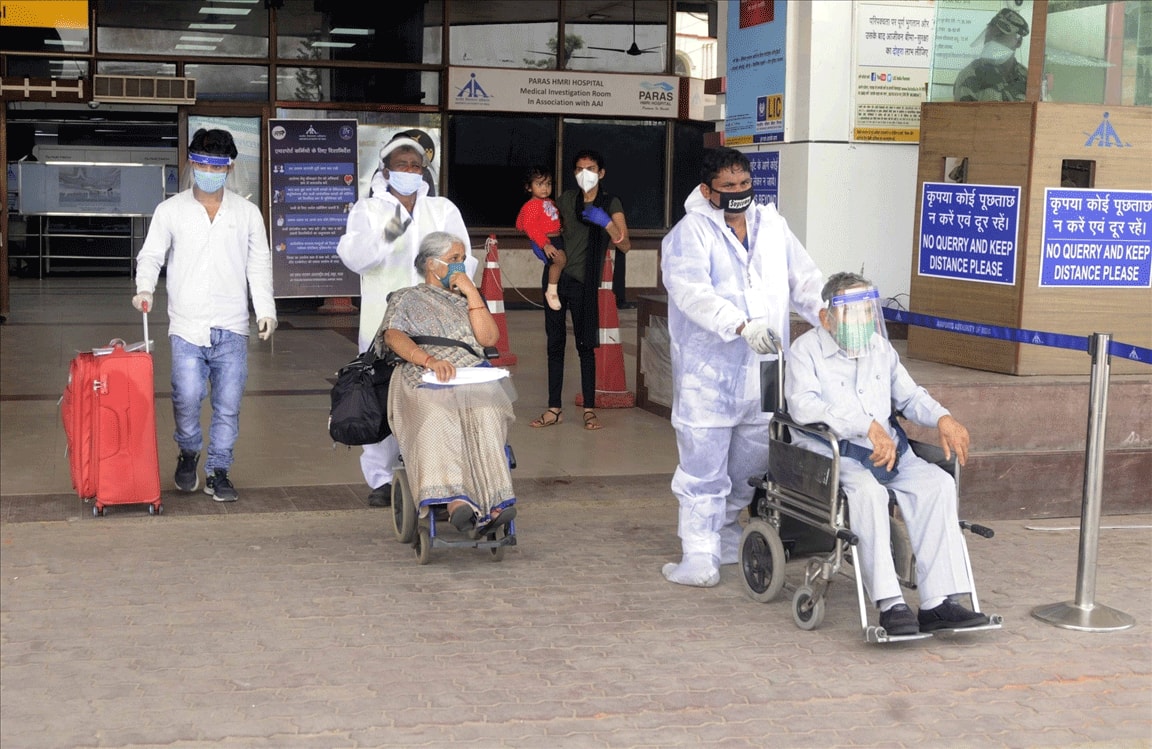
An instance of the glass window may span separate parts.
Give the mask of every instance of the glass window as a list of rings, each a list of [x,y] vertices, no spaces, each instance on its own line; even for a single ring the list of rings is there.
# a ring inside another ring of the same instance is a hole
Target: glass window
[[[1033,0],[1023,0],[1009,9],[999,2],[974,3],[969,0],[940,0],[937,4],[930,90],[928,97],[930,101],[1023,101],[1026,92]]]
[[[512,227],[527,194],[522,183],[526,168],[538,163],[554,168],[556,153],[555,119],[550,117],[524,116],[453,115],[449,118],[447,143],[451,180],[446,194],[459,208],[468,227]]]
[[[691,2],[687,0],[679,0],[676,4],[676,58],[674,62],[674,75],[704,79],[717,78],[719,74],[717,48],[717,6],[715,0],[707,0],[700,2]]]
[[[565,24],[566,50],[570,56],[566,69],[622,73],[661,73],[668,69],[667,27],[668,23],[668,3],[664,0],[634,0],[630,3],[620,2],[607,4],[596,0],[571,0],[565,4]]]
[[[185,68],[185,76],[196,80],[196,97],[198,102],[209,101],[266,101],[268,97],[268,69],[263,66],[188,64]]]
[[[716,131],[712,123],[682,122],[673,122],[673,128],[672,183],[671,188],[669,225],[673,225],[685,215],[684,203],[690,193],[700,186],[705,134]]]
[[[364,102],[409,105],[436,106],[439,102],[439,73],[435,71],[421,71],[375,68],[371,69],[357,68],[283,67],[278,69],[277,99],[286,101],[337,102]]]
[[[1124,105],[1152,105],[1152,17],[1152,3],[1135,0],[1115,0],[1102,3],[1050,3],[1048,9],[1042,99],[1051,101]]]
[[[453,2],[451,6],[450,52],[450,65],[520,68],[555,68],[556,43],[558,28],[558,3],[554,0],[491,0],[487,2]]]
[[[439,0],[393,0],[374,8],[346,0],[286,0],[277,14],[277,56],[283,59],[305,59],[440,64],[442,55],[441,27],[443,15]]]
[[[259,0],[204,0],[200,2],[174,1],[144,4],[119,0],[97,0],[97,47],[99,52],[164,55],[177,55],[184,57],[268,57],[269,12]]]
[[[6,56],[6,75],[12,77],[47,78],[65,79],[69,80],[82,79],[88,76],[89,63],[84,60],[61,58],[33,57],[18,57]]]
[[[174,77],[176,73],[176,65],[172,63],[166,63],[135,61],[99,61],[96,68],[97,73],[104,75],[138,76],[149,77]]]
[[[562,178],[557,180],[564,190],[576,188],[575,178],[572,166],[574,154],[584,149],[594,149],[602,155],[605,172],[604,188],[621,199],[629,228],[659,229],[664,227],[665,123],[656,121],[593,120],[566,119],[563,125],[563,143]]]

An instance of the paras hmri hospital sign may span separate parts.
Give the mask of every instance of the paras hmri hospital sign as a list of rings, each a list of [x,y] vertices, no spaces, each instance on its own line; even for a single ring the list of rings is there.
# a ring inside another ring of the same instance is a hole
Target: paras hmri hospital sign
[[[679,103],[678,78],[670,76],[594,73],[579,71],[555,71],[452,67],[448,71],[449,91],[448,109],[459,111],[492,111],[574,115],[583,114],[673,119],[677,116]]]

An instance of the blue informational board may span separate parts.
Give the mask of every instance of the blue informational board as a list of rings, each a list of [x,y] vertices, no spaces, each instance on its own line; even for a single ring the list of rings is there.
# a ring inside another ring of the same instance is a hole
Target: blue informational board
[[[349,211],[357,199],[357,124],[355,120],[300,120],[277,119],[269,121],[270,180],[274,291],[277,297],[355,296],[360,293],[359,276],[346,268],[336,253],[340,238],[345,232]]]
[[[771,204],[778,207],[779,173],[779,152],[771,152],[767,153],[752,153],[746,154],[750,162],[755,203],[763,205]]]
[[[1085,189],[1048,188],[1045,192],[1040,286],[1071,287],[1149,288],[1152,283],[1152,237],[1148,231],[1152,220],[1152,192]]]
[[[1014,286],[1016,275],[1020,202],[1020,188],[1016,186],[939,183],[924,182],[921,195],[918,275]]]
[[[784,109],[787,0],[740,0],[728,4],[726,100],[725,145],[735,146],[784,141]]]

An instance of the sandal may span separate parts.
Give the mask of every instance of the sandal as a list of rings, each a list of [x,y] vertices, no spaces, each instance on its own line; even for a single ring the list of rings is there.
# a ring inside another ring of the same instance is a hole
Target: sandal
[[[487,523],[479,525],[471,531],[471,535],[472,539],[476,540],[495,533],[499,527],[506,525],[516,517],[516,510],[515,506],[510,506],[491,517]]]
[[[466,503],[462,503],[450,512],[449,521],[451,525],[459,531],[464,533],[469,532],[473,529],[476,518],[476,513],[474,509]]]
[[[540,428],[553,426],[562,422],[562,409],[550,407],[536,419],[529,423],[532,428]]]
[[[599,421],[595,412],[590,410],[585,410],[583,414],[584,429],[590,431],[602,429],[603,425]]]

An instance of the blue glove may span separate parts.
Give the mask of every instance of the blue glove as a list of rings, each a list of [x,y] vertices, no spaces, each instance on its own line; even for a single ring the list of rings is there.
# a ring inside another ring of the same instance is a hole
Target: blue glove
[[[605,228],[610,224],[612,220],[609,214],[603,209],[590,203],[584,210],[581,215],[583,219],[599,226]]]
[[[549,261],[543,249],[533,241],[530,239],[529,241],[532,249],[536,256],[542,261],[546,263]]]

